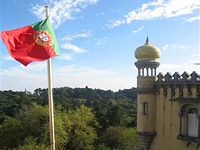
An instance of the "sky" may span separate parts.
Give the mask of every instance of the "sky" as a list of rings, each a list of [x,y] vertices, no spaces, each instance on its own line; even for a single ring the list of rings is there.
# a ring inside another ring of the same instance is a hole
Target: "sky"
[[[165,74],[170,71],[173,74],[178,71],[181,75],[186,70],[190,75],[193,71],[197,71],[200,75],[200,65],[195,65],[195,63],[200,63],[200,32],[199,28],[200,16],[200,0],[33,0],[0,0],[0,32],[19,28],[45,19],[45,11],[44,6],[48,4],[50,18],[60,49],[60,55],[52,58],[52,66],[53,78],[52,76],[53,87],[79,87],[83,88],[87,86],[94,89],[96,88],[117,91],[120,89],[128,89],[137,86],[137,70],[134,64],[137,61],[134,55],[135,49],[140,46],[144,45],[147,35],[148,35],[151,44],[159,48],[161,52],[161,57],[159,61],[161,64],[157,72],[161,72]],[[10,57],[2,40],[0,40],[0,90],[5,90],[24,91],[25,89],[32,92],[37,88],[47,88],[47,62],[34,62],[25,67]]]

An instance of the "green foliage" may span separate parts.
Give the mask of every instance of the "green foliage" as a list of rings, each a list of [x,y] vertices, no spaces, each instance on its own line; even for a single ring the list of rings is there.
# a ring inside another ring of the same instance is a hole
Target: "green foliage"
[[[20,106],[24,104],[31,104],[28,102],[28,98],[27,95],[23,92],[4,91],[0,91],[0,123],[2,123],[6,118],[6,117],[10,116],[8,117],[13,117],[18,109],[19,109]]]
[[[21,141],[24,140],[24,133],[25,135],[24,131],[21,121],[16,119],[17,118],[7,118],[0,126],[0,149],[5,149],[14,148],[21,144]]]
[[[48,125],[48,107],[44,107],[39,105],[35,105],[33,106],[23,106],[22,109],[20,109],[18,114],[16,116],[22,123],[22,125],[24,129],[25,132],[26,130],[26,136],[31,136],[37,139],[37,143],[43,143],[48,144],[48,134],[49,130]]]
[[[109,147],[102,143],[100,144],[96,147],[96,150],[111,150]]]
[[[74,109],[79,106],[83,104],[86,106],[91,107],[93,112],[94,112],[98,122],[101,127],[102,128],[98,131],[103,131],[110,126],[121,126],[132,127],[136,126],[136,92],[135,88],[130,89],[120,90],[118,92],[106,91],[98,89],[92,89],[87,87],[85,88],[77,88],[73,89],[68,87],[64,87],[62,88],[58,88],[54,89],[54,100],[56,105],[57,105],[61,104],[64,111],[65,110]],[[112,110],[117,115],[112,114]],[[111,117],[115,116],[115,118]]]
[[[22,146],[20,146],[16,149],[21,150],[47,150],[51,148],[45,146],[44,144],[38,145],[36,141],[38,140],[36,139],[33,138],[33,137],[30,137],[26,138],[24,142],[26,143]]]
[[[29,147],[36,145],[45,145],[45,146],[49,145],[49,133],[48,112],[48,107],[46,106],[35,105],[33,106],[23,106],[23,108],[19,110],[19,114],[16,114],[16,118],[9,118],[4,121],[0,127],[0,149],[3,148],[13,148],[22,145],[24,145],[20,147],[23,148],[25,143],[25,148],[29,146],[28,145],[32,145]],[[62,112],[56,110],[55,113],[55,130],[56,146],[57,150],[62,148],[67,144],[68,140],[68,134],[66,129],[67,127],[66,123],[68,119],[66,113],[63,114]],[[29,144],[31,141],[31,139],[34,139],[31,144]],[[25,138],[28,138],[28,140],[25,140]],[[26,142],[28,141],[29,143]]]
[[[136,132],[134,128],[116,127],[109,127],[102,136],[100,136],[99,140],[110,148],[112,149],[127,150],[142,150],[141,146],[140,146],[136,136]]]
[[[98,89],[84,88],[74,88],[64,87],[62,88],[57,88],[53,89],[54,95],[54,112],[56,149],[93,150],[126,150],[140,150],[140,145],[137,149],[138,142],[133,127],[136,127],[136,115],[137,109],[135,88],[130,89],[120,90],[118,92],[106,91]],[[50,147],[49,139],[48,102],[48,98],[47,89],[39,89],[34,90],[34,94],[27,94],[24,92],[0,91],[0,149],[38,150],[44,150]]]
[[[69,136],[67,128],[68,129],[69,129],[71,125],[71,124],[67,115],[66,112],[63,112],[59,110],[55,109],[54,116],[54,123],[55,133],[56,149],[62,149],[68,142]]]
[[[121,106],[117,105],[115,106],[114,106],[107,112],[107,116],[109,123],[110,126],[125,126],[131,122],[132,120],[132,118],[128,116],[128,114],[126,112]]]
[[[93,150],[94,148],[94,142],[97,138],[97,135],[95,129],[96,128],[98,127],[98,124],[96,120],[95,115],[91,112],[91,108],[86,107],[83,105],[81,105],[80,108],[78,108],[69,112],[69,120],[70,120],[72,124],[71,123],[70,137],[67,149],[72,149],[89,150]]]

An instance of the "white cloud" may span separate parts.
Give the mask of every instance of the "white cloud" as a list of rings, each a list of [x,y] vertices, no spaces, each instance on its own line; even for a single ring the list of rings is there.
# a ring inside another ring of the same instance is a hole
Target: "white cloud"
[[[163,50],[172,49],[181,50],[179,49],[186,50],[190,48],[192,47],[190,45],[184,46],[186,45],[176,44],[167,44],[163,46]]]
[[[162,0],[156,0],[158,1],[147,3],[148,4],[143,4],[141,8],[135,9],[130,12],[126,15],[125,14],[124,19],[119,20],[115,21],[107,27],[109,27],[110,28],[118,26],[122,24],[128,24],[135,20],[149,20],[157,18],[164,18],[177,17],[183,15],[192,14],[194,10],[198,10],[200,7],[200,1],[198,0],[170,0],[166,1]]]
[[[163,50],[166,50],[167,49],[169,45],[164,45]]]
[[[48,5],[50,9],[50,18],[53,25],[56,28],[62,23],[66,21],[66,20],[70,20],[74,19],[74,14],[80,12],[88,6],[94,4],[98,2],[98,0],[60,0],[50,1],[47,3],[43,0],[43,3],[45,3],[45,5]],[[44,5],[38,5],[38,4],[34,6],[29,10],[40,19],[44,19],[45,17],[45,12]]]
[[[191,47],[190,45],[185,46],[185,45],[176,44],[172,44],[171,47],[173,49],[187,49]]]
[[[134,72],[130,77],[126,77],[119,74],[119,73],[109,69],[100,69],[94,68],[87,66],[82,66],[72,65],[60,67],[56,66],[52,61],[52,73],[53,87],[60,87],[64,86],[73,87],[83,87],[88,86],[92,88],[96,88],[116,90],[124,88],[130,88],[136,85],[136,75],[134,78]],[[6,69],[1,69],[0,74],[0,90],[22,90],[26,89],[32,92],[37,88],[47,88],[47,79],[46,62],[41,62],[43,63],[31,64],[29,69],[26,67],[22,67],[22,65],[17,66]],[[38,69],[39,65],[43,65],[42,70]]]
[[[118,26],[122,24],[126,24],[126,20],[119,20],[115,21],[110,21],[114,23],[111,24],[106,26],[108,26],[108,28],[112,28]]]
[[[188,18],[190,19],[187,19],[188,22],[192,22],[198,20],[200,20],[200,14],[199,16]]]
[[[87,51],[72,44],[68,43],[67,43],[63,45],[62,44],[62,48],[67,49],[69,49],[75,52],[80,53],[87,52]]]
[[[140,27],[132,32],[134,33],[135,34],[140,31],[145,27],[143,26]]]
[[[194,54],[190,56],[189,57],[190,61],[191,59],[190,63],[197,64],[199,64],[200,62],[200,53],[198,54]],[[200,71],[200,67],[199,65],[199,69]]]
[[[98,69],[85,66],[69,65],[71,66],[66,66],[55,69],[53,76],[56,77],[53,82],[55,87],[69,86],[70,87],[83,87],[87,86],[93,88],[98,88],[115,90],[115,91],[120,89],[123,88],[130,88],[136,85],[136,76],[135,78],[133,77],[134,75],[130,77],[126,77],[122,76],[118,73],[112,70],[106,69]]]
[[[170,71],[172,74],[176,72],[179,72],[181,74],[185,71],[189,73],[189,74],[193,72],[193,71],[197,71],[199,74],[200,68],[200,67],[197,67],[194,63],[190,62],[191,63],[182,63],[178,64],[180,63],[174,64],[162,64],[162,62],[159,68],[158,67],[158,72],[163,72],[165,74]]]
[[[71,35],[68,35],[62,38],[61,40],[63,40],[69,42],[75,39],[80,38],[84,38],[91,37],[91,33],[89,32],[85,32],[87,33],[79,33]]]
[[[95,38],[94,40],[96,41],[96,45],[100,45],[104,44],[108,41],[109,37],[103,37],[105,38],[97,39]]]
[[[191,55],[191,57],[200,57],[200,53],[196,54]]]
[[[26,67],[25,67],[21,65],[20,68],[23,69],[24,69],[28,71],[40,71],[46,69],[47,65],[47,61],[43,61],[41,62],[36,62],[32,64],[30,64]]]
[[[60,60],[72,60],[72,58],[73,60],[72,55],[67,54],[63,54],[56,57],[56,58]]]
[[[101,13],[97,13],[96,16],[102,16],[106,14],[103,12]]]
[[[96,88],[116,90],[126,88],[130,88],[136,86],[136,80],[137,72],[135,68],[129,76],[125,76],[115,71],[108,69],[100,69],[94,68],[87,66],[83,66],[71,65],[67,66],[59,67],[52,63],[53,83],[53,87],[60,87],[64,86],[73,87],[83,87],[87,86],[92,88]],[[29,64],[30,68],[19,66],[6,69],[1,69],[0,74],[0,90],[22,90],[26,89],[32,92],[37,88],[47,88],[47,79],[46,62],[40,62],[42,63]],[[165,75],[169,70],[172,74],[177,71],[181,74],[186,70],[189,74],[196,70],[199,74],[200,69],[200,65],[195,65],[192,63],[178,63],[176,64],[161,64],[159,68],[158,67],[158,72],[163,72]],[[199,55],[195,55],[195,57]]]
[[[6,69],[1,69],[0,74],[0,89],[3,90],[22,90],[27,89],[32,91],[37,87],[45,87],[47,84],[45,80],[47,76],[47,75],[44,74],[44,63],[40,63],[36,64],[31,64],[26,67],[20,65]],[[39,66],[41,65],[42,67]]]
[[[88,78],[90,77],[99,76],[112,75],[116,74],[116,73],[110,70],[100,69],[96,69],[89,67],[85,67],[73,65],[69,65],[71,66],[67,66],[56,68],[55,70],[55,74],[62,76],[65,76],[66,74],[70,75],[74,77]]]
[[[13,60],[15,60],[9,55],[5,56],[2,58],[5,60],[10,60],[8,61]]]

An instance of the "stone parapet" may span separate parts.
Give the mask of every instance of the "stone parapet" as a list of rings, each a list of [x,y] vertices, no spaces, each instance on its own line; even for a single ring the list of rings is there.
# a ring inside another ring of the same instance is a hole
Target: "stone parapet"
[[[165,76],[161,73],[159,73],[157,77],[158,77],[158,80],[156,81],[156,85],[200,85],[200,76],[196,73],[198,72],[193,71],[195,72],[191,72],[193,73],[189,75],[187,72],[185,72],[181,75],[177,72],[176,72],[172,75],[168,72]]]
[[[155,87],[156,89],[163,88],[163,94],[166,95],[167,95],[167,88],[170,88],[171,90],[171,96],[173,96],[177,93],[175,93],[176,90],[174,89],[178,88],[179,93],[178,93],[180,97],[182,97],[184,92],[183,91],[184,88],[188,89],[187,90],[187,94],[188,96],[192,94],[192,89],[196,89],[195,92],[197,97],[199,97],[200,95],[200,76],[195,71],[190,74],[190,75],[186,72],[185,72],[181,75],[177,72],[175,72],[172,76],[169,72],[165,75],[164,75],[161,73],[160,72],[157,76],[157,81],[155,83]]]

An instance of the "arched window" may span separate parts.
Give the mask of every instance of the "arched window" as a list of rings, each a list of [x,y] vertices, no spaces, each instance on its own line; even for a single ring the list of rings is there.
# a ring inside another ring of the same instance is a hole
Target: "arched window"
[[[186,129],[187,129],[186,133],[187,131],[186,135],[190,137],[198,137],[199,131],[199,121],[197,117],[198,110],[195,108],[191,108],[187,113],[186,126],[187,126]]]
[[[177,135],[177,139],[184,141],[184,142],[187,147],[191,144],[196,146],[196,148],[197,150],[199,146],[200,148],[200,101],[199,97],[197,98],[184,98],[181,97],[173,99],[170,101],[178,101],[179,103],[179,109],[178,113],[179,117],[179,134]]]
[[[179,118],[180,116],[180,131],[178,136],[176,137],[181,140],[187,141],[187,147],[189,143],[192,142],[198,143],[197,146],[197,148],[200,144],[200,117],[199,119],[200,107],[198,103],[197,105],[191,104],[181,104],[180,107]]]

